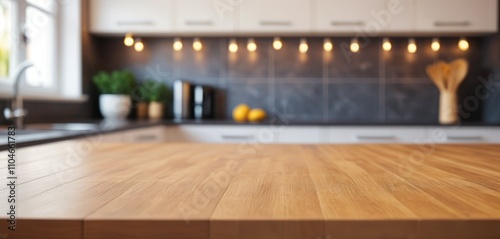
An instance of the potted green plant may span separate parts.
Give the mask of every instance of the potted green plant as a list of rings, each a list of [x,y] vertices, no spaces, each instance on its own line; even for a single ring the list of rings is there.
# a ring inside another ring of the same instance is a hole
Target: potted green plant
[[[137,119],[147,119],[148,117],[148,102],[149,100],[147,96],[148,92],[148,87],[147,85],[143,83],[138,86],[134,90],[132,94],[133,98],[136,102],[136,113]]]
[[[148,110],[148,114],[150,119],[159,119],[163,118],[164,114],[164,108],[170,94],[169,88],[163,83],[151,80],[148,80],[141,86],[140,93],[149,103]]]
[[[125,119],[130,112],[131,104],[131,99],[130,95],[136,84],[135,76],[129,70],[121,70],[119,71],[114,71],[110,73],[104,72],[99,72],[93,77],[93,81],[101,93],[99,105],[101,114],[107,119]]]

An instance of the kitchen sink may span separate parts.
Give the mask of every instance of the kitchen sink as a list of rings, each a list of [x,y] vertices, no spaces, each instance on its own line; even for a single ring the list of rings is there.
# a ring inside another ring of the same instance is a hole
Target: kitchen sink
[[[51,124],[53,123],[47,124],[32,124],[26,125],[24,129],[15,129],[16,135],[29,135],[52,134],[63,134],[63,133],[96,131],[100,128],[98,124],[82,123],[57,123]],[[5,128],[0,128],[0,135],[7,135],[9,131]]]
[[[68,131],[92,131],[100,129],[98,124],[84,123],[52,123],[50,124],[31,124],[26,126],[26,131],[33,130],[35,131],[40,130],[49,130]]]
[[[24,129],[20,130],[16,129],[15,131],[16,135],[25,135],[40,134],[52,132],[54,132],[54,130],[46,130],[36,129],[38,130],[32,129]],[[0,135],[7,135],[9,131],[5,129],[1,129],[0,131]]]

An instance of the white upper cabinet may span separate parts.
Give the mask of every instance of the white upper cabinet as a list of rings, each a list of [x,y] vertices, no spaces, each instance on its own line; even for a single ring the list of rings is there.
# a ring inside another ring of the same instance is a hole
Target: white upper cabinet
[[[221,33],[229,36],[238,34],[247,35],[256,34],[273,36],[283,34],[299,34],[305,36],[309,34],[345,34],[354,35],[359,34],[374,36],[386,34],[432,34],[437,36],[441,34],[462,35],[466,33],[491,33],[497,31],[498,19],[498,0],[89,0],[90,18],[90,32],[95,33],[123,34],[128,32],[163,35],[188,34],[208,35]]]
[[[309,32],[311,29],[311,0],[244,0],[238,8],[240,12],[238,19],[239,29],[240,32]]]
[[[384,6],[384,0],[372,0],[368,1],[364,0],[317,0],[316,7],[316,20],[317,30],[320,32],[343,32],[347,33],[364,32],[365,27],[372,24],[377,24],[380,29],[380,25],[375,21],[373,15],[378,12],[382,11]]]
[[[176,30],[180,32],[190,32],[194,33],[203,32],[230,32],[235,30],[235,18],[234,18],[237,7],[237,1],[233,0],[177,0],[175,3],[175,11],[176,15],[175,22]]]
[[[173,0],[90,0],[90,31],[94,33],[125,33],[129,32],[138,33],[168,33],[173,31],[174,27],[174,17]]]
[[[493,32],[497,31],[498,19],[498,0],[419,0],[415,2],[417,10],[416,15],[416,30],[419,32],[431,32],[442,33],[446,32],[450,33],[461,32]]]
[[[363,33],[375,35],[386,32],[411,32],[414,28],[413,22],[415,9],[412,0],[352,0],[348,1],[344,0],[317,0],[316,9],[316,31],[321,32],[352,33]]]
[[[385,0],[384,5],[384,12],[377,15],[379,20],[385,24],[383,28],[385,32],[414,32],[415,28],[415,19],[416,11],[415,0]]]

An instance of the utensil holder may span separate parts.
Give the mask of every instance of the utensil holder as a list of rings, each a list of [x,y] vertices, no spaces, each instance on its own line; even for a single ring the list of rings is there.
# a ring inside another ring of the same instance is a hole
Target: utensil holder
[[[440,99],[439,116],[439,120],[440,124],[454,124],[458,123],[459,119],[458,114],[458,102],[457,93],[444,90],[440,92]]]

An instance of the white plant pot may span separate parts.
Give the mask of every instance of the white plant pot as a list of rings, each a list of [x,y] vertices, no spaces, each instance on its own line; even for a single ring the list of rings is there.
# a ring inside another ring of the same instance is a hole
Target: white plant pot
[[[101,113],[105,119],[118,120],[122,120],[126,118],[130,112],[131,106],[131,97],[128,95],[121,95],[105,94],[100,95],[100,100],[99,104]]]

